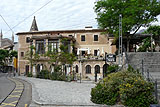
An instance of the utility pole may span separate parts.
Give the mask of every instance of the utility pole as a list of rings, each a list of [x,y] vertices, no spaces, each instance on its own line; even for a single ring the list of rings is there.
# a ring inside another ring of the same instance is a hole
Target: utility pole
[[[123,58],[122,54],[123,56],[122,51],[122,44],[123,46],[122,41],[122,15],[120,13],[119,18],[119,66],[122,66],[122,56]]]

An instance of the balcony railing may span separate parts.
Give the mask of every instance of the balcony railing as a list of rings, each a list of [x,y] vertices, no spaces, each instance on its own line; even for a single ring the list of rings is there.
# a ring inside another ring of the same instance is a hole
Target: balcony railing
[[[103,56],[77,56],[77,59],[80,60],[104,60],[106,58]]]

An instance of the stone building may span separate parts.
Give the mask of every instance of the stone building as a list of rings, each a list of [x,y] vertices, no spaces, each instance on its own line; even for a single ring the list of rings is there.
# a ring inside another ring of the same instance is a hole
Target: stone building
[[[77,74],[81,74],[83,78],[85,78],[94,79],[95,73],[96,72],[98,73],[97,78],[97,79],[103,76],[103,74],[106,70],[108,64],[104,61],[105,53],[109,53],[114,54],[116,50],[116,46],[111,44],[112,43],[114,39],[113,37],[106,34],[101,33],[105,31],[104,30],[98,29],[94,29],[91,27],[85,27],[85,29],[71,30],[63,30],[43,31],[38,31],[38,29],[35,17],[34,17],[31,28],[29,32],[21,32],[17,33],[18,37],[19,44],[18,53],[18,64],[20,74],[24,74],[27,72],[31,71],[31,69],[30,65],[26,59],[24,59],[26,53],[29,49],[29,47],[32,43],[36,48],[36,52],[40,53],[39,54],[43,53],[48,49],[43,50],[42,46],[47,46],[48,44],[52,44],[53,48],[59,48],[60,42],[60,38],[67,38],[70,40],[69,43],[74,43],[74,47],[73,48],[70,44],[69,47],[69,52],[73,52],[75,53],[77,57],[77,61],[75,61],[73,65],[65,65],[65,69],[68,74],[71,70],[73,71],[74,70]],[[46,58],[41,58],[41,60],[33,66],[32,70],[34,74],[35,74],[44,68],[44,64],[49,70],[50,68],[52,72],[53,71],[52,67],[46,62],[48,61],[44,59]],[[32,42],[29,41],[32,40]]]
[[[1,29],[0,38],[0,49],[3,49],[12,50],[14,46],[14,35],[12,35],[12,40],[11,40],[7,38],[3,38],[3,34]]]

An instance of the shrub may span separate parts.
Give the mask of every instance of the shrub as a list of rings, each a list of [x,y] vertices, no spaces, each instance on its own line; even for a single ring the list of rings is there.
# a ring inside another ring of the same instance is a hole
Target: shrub
[[[51,75],[51,79],[54,80],[65,81],[66,79],[66,77],[64,73],[60,71],[56,72],[52,72]]]
[[[144,80],[144,79],[139,72],[132,69],[128,69],[127,71],[123,71],[109,74],[109,75],[97,84],[95,88],[92,88],[91,95],[91,101],[95,103],[102,104],[113,105],[119,102],[127,106],[132,107],[148,107],[150,104],[155,103],[154,99],[152,95],[153,89],[153,84]]]
[[[107,71],[105,75],[106,76],[111,73],[117,72],[118,70],[118,65],[109,65],[107,69]]]
[[[29,72],[27,75],[27,77],[33,77],[32,72]]]
[[[37,76],[37,78],[46,79],[50,79],[50,72],[47,70],[41,70],[41,71]]]

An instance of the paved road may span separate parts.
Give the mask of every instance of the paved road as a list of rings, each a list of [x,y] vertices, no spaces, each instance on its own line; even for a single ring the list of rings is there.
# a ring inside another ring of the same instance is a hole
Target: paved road
[[[5,98],[6,98],[10,92],[14,89],[15,85],[15,83],[7,79],[7,74],[5,73],[0,73],[0,104],[4,99]]]
[[[0,94],[1,98],[0,103],[1,104],[0,107],[29,107],[29,106],[31,102],[31,93],[32,95],[31,90],[31,85],[25,81],[12,76],[7,76],[7,74],[0,73]]]

